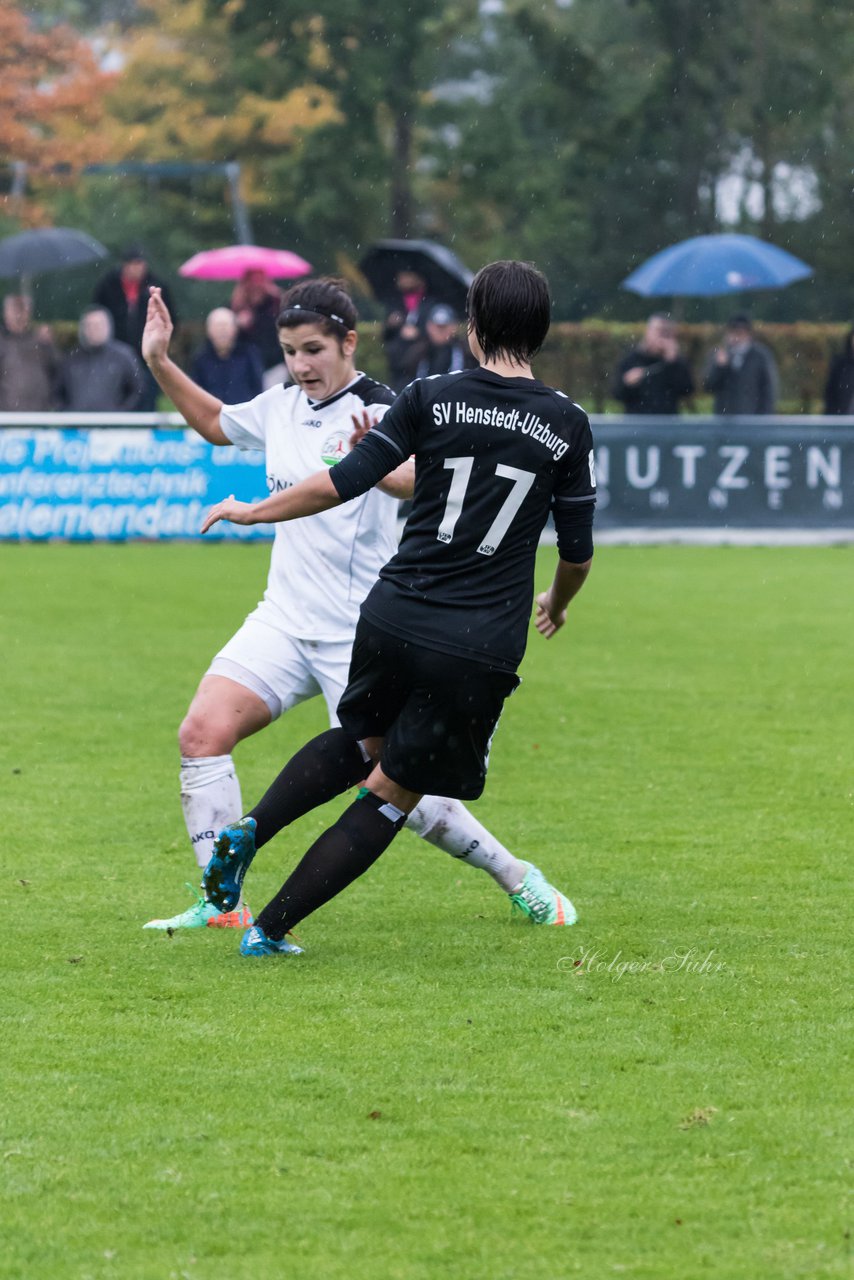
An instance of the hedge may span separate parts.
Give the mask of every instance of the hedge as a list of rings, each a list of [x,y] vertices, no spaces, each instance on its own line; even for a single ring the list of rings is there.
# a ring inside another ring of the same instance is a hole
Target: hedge
[[[610,385],[614,369],[622,356],[640,340],[644,325],[616,322],[589,321],[581,323],[558,323],[553,326],[546,343],[535,363],[536,374],[547,383],[560,387],[592,413],[621,412],[623,407],[610,396]],[[840,324],[769,324],[756,322],[755,335],[773,350],[782,380],[779,413],[822,413],[824,387],[829,361],[843,346],[850,326]],[[721,339],[721,326],[709,324],[684,324],[677,327],[682,350],[692,368],[698,388],[709,353]],[[359,366],[373,376],[384,380],[386,372],[378,322],[360,325]],[[203,324],[191,321],[180,328],[173,343],[175,358],[185,367],[193,350],[203,341]],[[76,339],[76,325],[58,322],[53,327],[58,343],[65,348]],[[712,398],[701,391],[685,404],[685,412],[710,413]]]

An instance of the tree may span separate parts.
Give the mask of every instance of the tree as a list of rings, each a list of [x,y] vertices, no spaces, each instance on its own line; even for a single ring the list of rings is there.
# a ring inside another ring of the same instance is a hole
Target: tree
[[[328,92],[338,115],[312,133],[306,145],[285,156],[279,168],[282,194],[289,206],[300,210],[307,233],[337,244],[356,243],[384,234],[407,236],[420,230],[419,170],[425,155],[430,96],[455,39],[478,28],[478,0],[423,0],[418,6],[404,6],[390,0],[345,0],[319,7],[314,0],[295,0],[286,7],[272,7],[264,0],[245,0],[237,6],[228,0],[209,0],[209,11],[225,15],[243,65],[256,75],[262,55],[278,92],[289,92],[301,85],[315,84]]]
[[[105,147],[98,130],[103,118],[102,94],[112,79],[100,71],[91,47],[65,25],[38,32],[21,10],[10,4],[0,5],[0,166],[26,165],[29,190],[35,189],[35,197],[17,193],[3,198],[3,210],[7,216],[26,221],[44,220],[47,212],[38,199],[48,195],[50,186],[77,173],[83,165],[103,158]]]

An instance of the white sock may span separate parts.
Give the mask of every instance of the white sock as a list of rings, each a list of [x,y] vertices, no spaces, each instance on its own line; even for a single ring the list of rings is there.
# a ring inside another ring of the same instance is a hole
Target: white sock
[[[517,892],[527,872],[527,864],[514,857],[465,807],[460,800],[425,795],[407,819],[407,827],[417,835],[454,857],[485,871],[508,893]]]
[[[212,854],[214,842],[221,828],[240,819],[243,815],[241,793],[231,754],[211,757],[190,758],[182,757],[180,774],[181,802],[188,833],[198,866],[204,870]]]

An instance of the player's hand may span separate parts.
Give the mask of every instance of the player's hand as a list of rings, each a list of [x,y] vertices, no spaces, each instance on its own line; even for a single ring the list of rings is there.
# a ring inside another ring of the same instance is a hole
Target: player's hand
[[[566,623],[566,609],[554,613],[549,592],[544,592],[536,596],[535,605],[535,624],[536,628],[544,638],[549,639]]]
[[[242,525],[250,525],[258,522],[254,516],[255,508],[253,504],[237,501],[232,494],[229,498],[216,505],[208,512],[202,524],[200,531],[204,535],[216,522],[225,521]]]
[[[361,414],[355,414],[351,415],[354,430],[349,439],[350,448],[354,449],[357,445],[377,422],[378,418],[372,418],[368,410],[363,410]]]
[[[152,364],[166,357],[174,326],[170,315],[161,295],[161,289],[156,286],[150,286],[145,326],[142,334],[141,347],[142,357],[147,364]]]
[[[636,366],[627,370],[623,376],[623,381],[626,386],[634,386],[640,383],[646,377],[646,368],[643,366]]]

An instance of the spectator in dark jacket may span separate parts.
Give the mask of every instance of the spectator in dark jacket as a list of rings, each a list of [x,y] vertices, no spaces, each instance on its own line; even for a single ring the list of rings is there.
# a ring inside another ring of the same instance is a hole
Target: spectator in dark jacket
[[[854,327],[847,335],[843,349],[831,360],[824,392],[824,413],[830,415],[850,415],[854,413]]]
[[[78,327],[78,346],[65,356],[59,373],[59,397],[63,408],[79,412],[127,412],[136,409],[142,396],[145,382],[144,371],[140,361],[131,347],[112,338],[112,320],[108,311],[101,307],[91,307],[84,312]]]
[[[413,375],[419,378],[477,367],[477,362],[473,356],[466,340],[460,333],[460,317],[446,304],[433,305],[427,317],[425,338],[422,347],[422,353]]]
[[[414,377],[426,344],[426,328],[427,318],[437,301],[428,297],[426,280],[415,270],[404,269],[396,272],[395,283],[398,299],[392,305],[386,318],[383,331],[383,344],[388,364],[389,384],[394,391],[401,391]]]
[[[625,356],[618,366],[614,378],[613,395],[622,402],[628,414],[677,414],[680,410],[680,401],[693,393],[694,387],[690,368],[680,354],[675,325],[666,314],[656,313],[649,317],[643,337],[639,345]]]
[[[732,317],[725,326],[724,345],[713,353],[708,363],[704,379],[704,389],[714,392],[714,413],[719,414],[761,415],[774,413],[778,394],[778,374],[773,355],[768,348],[754,340],[752,322],[748,316],[739,314]]]
[[[150,286],[158,286],[173,322],[176,323],[176,312],[167,286],[150,270],[145,249],[138,244],[128,245],[121,255],[121,266],[108,271],[97,284],[93,296],[94,303],[103,307],[112,315],[114,339],[129,345],[141,358],[141,340],[146,318]],[[145,365],[144,389],[138,407],[141,411],[152,411],[156,405],[159,388]]]
[[[22,295],[7,295],[3,302],[3,325],[0,331],[0,412],[42,412],[56,408],[56,384],[59,365],[59,356],[46,325],[35,330],[32,321],[32,304],[30,299]]]
[[[243,404],[262,392],[264,371],[261,354],[255,345],[245,339],[240,333],[236,316],[229,308],[219,307],[210,312],[206,322],[207,340],[193,358],[190,375],[202,388],[226,404]]]

